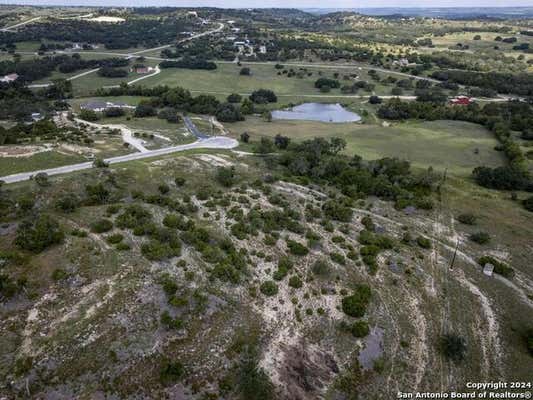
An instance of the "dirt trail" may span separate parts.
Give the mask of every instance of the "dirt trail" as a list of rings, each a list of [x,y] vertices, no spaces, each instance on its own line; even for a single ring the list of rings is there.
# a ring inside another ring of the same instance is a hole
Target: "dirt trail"
[[[489,365],[493,365],[500,377],[502,377],[501,360],[502,349],[501,348],[499,336],[499,324],[497,320],[496,314],[488,298],[480,291],[478,287],[466,278],[463,271],[458,269],[456,273],[454,274],[456,279],[468,289],[473,295],[477,297],[480,303],[488,328],[484,334],[486,338],[486,341],[482,341],[484,347],[482,350],[484,355],[492,355],[492,363],[489,363],[485,360],[484,366],[489,369]],[[488,375],[488,371],[484,372]]]

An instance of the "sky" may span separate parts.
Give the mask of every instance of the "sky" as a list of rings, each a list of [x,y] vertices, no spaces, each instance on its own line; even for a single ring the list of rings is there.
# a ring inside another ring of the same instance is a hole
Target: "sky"
[[[160,6],[193,7],[211,6],[215,7],[232,8],[272,7],[287,8],[360,8],[399,7],[417,7],[421,8],[442,7],[506,7],[533,6],[533,0],[470,0],[466,2],[462,0],[428,0],[424,1],[410,0],[331,0],[327,1],[321,0],[0,0],[0,4],[62,5],[107,6],[128,7],[137,6]]]

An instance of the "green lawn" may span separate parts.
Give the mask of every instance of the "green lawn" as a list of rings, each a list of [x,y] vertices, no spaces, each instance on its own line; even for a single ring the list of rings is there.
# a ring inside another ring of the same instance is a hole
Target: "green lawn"
[[[53,168],[65,165],[73,164],[88,161],[84,157],[73,155],[66,155],[54,151],[39,153],[29,157],[20,157],[16,158],[12,157],[4,157],[0,158],[0,175],[4,176],[24,172],[36,170]]]
[[[432,166],[440,171],[448,168],[450,173],[461,176],[469,176],[473,168],[480,165],[499,166],[505,162],[503,155],[493,149],[497,142],[489,131],[478,125],[464,122],[452,121],[413,122],[394,124],[388,127],[353,123],[349,124],[332,124],[316,122],[292,121],[275,121],[268,123],[256,117],[248,117],[246,121],[225,125],[236,137],[246,130],[254,141],[261,136],[274,136],[278,133],[289,136],[296,140],[308,139],[321,136],[329,137],[336,136],[344,138],[347,143],[347,153],[358,154],[367,159],[374,159],[387,156],[408,159],[414,166],[425,168]],[[475,155],[475,149],[480,151]]]
[[[273,90],[277,95],[281,96],[280,101],[286,102],[287,97],[298,97],[298,95],[314,95],[343,96],[340,89],[335,89],[328,93],[322,93],[314,87],[314,83],[320,76],[332,78],[334,73],[338,71],[340,84],[353,84],[354,80],[342,80],[343,75],[354,73],[358,75],[361,80],[372,82],[365,70],[341,68],[337,71],[331,68],[307,67],[308,72],[312,72],[312,75],[303,78],[291,77],[284,75],[277,75],[278,71],[271,65],[261,65],[249,63],[243,65],[251,68],[252,76],[243,76],[239,75],[241,67],[235,64],[218,64],[218,69],[211,71],[172,68],[163,70],[160,74],[145,80],[141,84],[148,86],[164,85],[173,86],[179,86],[191,90],[194,94],[205,93],[219,94],[224,97],[231,93],[242,93],[246,94],[260,88],[267,88]],[[384,86],[380,84],[376,84],[375,92],[387,96],[393,86]],[[357,95],[369,95],[370,93],[360,90]],[[298,73],[298,67],[291,67],[287,64],[286,69],[292,68]]]

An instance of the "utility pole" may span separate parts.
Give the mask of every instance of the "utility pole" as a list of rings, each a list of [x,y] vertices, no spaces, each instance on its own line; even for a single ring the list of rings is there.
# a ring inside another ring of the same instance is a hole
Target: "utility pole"
[[[455,249],[451,262],[450,266],[450,270],[453,270],[454,264],[456,257],[458,249],[459,243],[459,238],[457,238],[456,246]]]

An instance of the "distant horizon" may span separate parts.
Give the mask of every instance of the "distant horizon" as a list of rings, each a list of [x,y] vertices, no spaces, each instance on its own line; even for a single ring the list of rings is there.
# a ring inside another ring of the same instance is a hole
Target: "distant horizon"
[[[244,9],[254,8],[259,9],[277,9],[324,10],[363,10],[398,9],[402,10],[415,9],[420,10],[443,9],[459,9],[463,10],[483,8],[490,9],[513,9],[533,7],[533,0],[516,0],[514,5],[508,5],[505,0],[473,0],[469,6],[458,4],[458,0],[434,0],[425,5],[420,5],[420,2],[413,0],[363,0],[356,4],[351,0],[333,0],[330,6],[324,8],[322,0],[294,0],[290,1],[278,0],[251,0],[244,5],[242,0],[202,0],[193,2],[177,0],[78,0],[74,3],[70,0],[0,0],[0,6],[32,6],[51,7],[55,6],[68,7],[94,7],[107,8],[118,7],[133,8],[156,7],[199,8]]]

